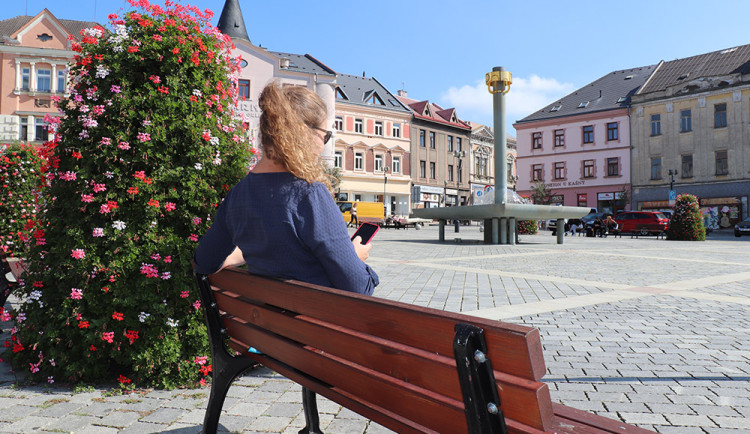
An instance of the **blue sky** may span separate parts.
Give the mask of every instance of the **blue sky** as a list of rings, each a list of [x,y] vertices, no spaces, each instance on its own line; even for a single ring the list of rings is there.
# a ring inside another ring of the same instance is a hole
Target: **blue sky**
[[[750,43],[746,22],[750,14],[750,0],[729,0],[716,4],[693,0],[674,1],[636,0],[617,2],[604,0],[548,1],[432,0],[381,0],[377,1],[337,0],[308,1],[239,0],[251,42],[276,51],[313,55],[337,72],[375,77],[394,93],[403,87],[413,99],[428,99],[446,107],[456,107],[460,119],[492,125],[492,104],[483,76],[495,66],[503,66],[513,73],[514,82],[507,97],[508,132],[514,134],[511,123],[614,70],[643,66]],[[25,14],[34,15],[46,7],[59,18],[105,22],[107,15],[129,5],[122,0],[5,0],[0,15],[0,20]],[[214,25],[217,21],[225,0],[191,0],[186,3],[215,11]]]

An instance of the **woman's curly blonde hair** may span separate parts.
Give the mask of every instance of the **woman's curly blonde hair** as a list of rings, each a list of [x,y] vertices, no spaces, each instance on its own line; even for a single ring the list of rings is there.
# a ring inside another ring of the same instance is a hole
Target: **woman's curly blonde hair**
[[[325,171],[321,157],[317,151],[315,143],[316,138],[314,128],[324,123],[327,117],[327,110],[323,101],[317,94],[302,86],[290,86],[282,87],[275,81],[264,87],[259,99],[259,105],[262,112],[260,118],[260,138],[264,157],[280,164],[293,175],[310,183],[321,182],[330,190],[331,186],[330,180]]]

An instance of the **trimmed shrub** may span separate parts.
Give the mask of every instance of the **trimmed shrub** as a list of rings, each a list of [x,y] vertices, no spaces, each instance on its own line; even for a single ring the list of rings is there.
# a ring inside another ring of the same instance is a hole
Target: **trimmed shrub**
[[[191,259],[199,237],[209,228],[212,215],[231,186],[247,173],[251,152],[244,133],[234,117],[239,59],[229,58],[232,41],[210,25],[211,12],[166,2],[166,10],[142,0],[129,0],[136,9],[121,16],[110,15],[111,30],[99,27],[83,30],[81,43],[72,43],[78,54],[71,69],[70,97],[58,101],[62,119],[52,123],[56,141],[50,144],[51,181],[41,222],[47,243],[31,250],[30,269],[20,290],[27,297],[15,316],[16,323],[7,354],[15,369],[26,371],[34,381],[100,382],[118,380],[122,385],[166,388],[194,385],[211,372],[210,356],[198,294],[192,276]]]
[[[667,239],[674,240],[704,241],[706,237],[706,233],[700,211],[698,199],[696,196],[689,194],[682,194],[677,196],[674,208],[674,212],[670,220],[667,232]]]

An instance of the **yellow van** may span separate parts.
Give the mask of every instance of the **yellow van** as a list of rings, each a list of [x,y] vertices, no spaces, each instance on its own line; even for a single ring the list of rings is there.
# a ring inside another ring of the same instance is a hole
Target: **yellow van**
[[[354,202],[350,201],[338,201],[337,204],[347,225],[351,220],[351,210],[355,202],[357,205],[357,217],[360,224],[364,222],[372,223],[381,226],[384,220],[384,205],[380,202],[368,202],[358,201]]]

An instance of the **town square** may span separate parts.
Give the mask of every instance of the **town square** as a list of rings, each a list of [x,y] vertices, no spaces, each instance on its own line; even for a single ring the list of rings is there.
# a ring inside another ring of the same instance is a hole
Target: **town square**
[[[93,0],[76,10],[69,1],[25,0],[0,14],[0,205],[0,432],[623,432],[750,432],[750,322],[750,257],[750,45],[735,25],[742,12],[703,35],[674,36],[658,18],[673,12],[666,4],[655,5],[651,16],[605,4],[589,8],[544,1],[533,27],[522,25],[529,7],[473,0],[454,11],[448,3],[383,3],[398,19],[375,19],[369,6],[335,2],[329,9],[301,3],[260,3],[247,0]],[[605,15],[631,27],[631,42],[604,32],[598,38],[584,34],[588,23]],[[696,26],[703,16],[686,3],[680,28]],[[558,23],[567,19],[583,32],[559,32]],[[461,22],[454,39],[436,34]],[[372,16],[366,32],[353,16]]]

